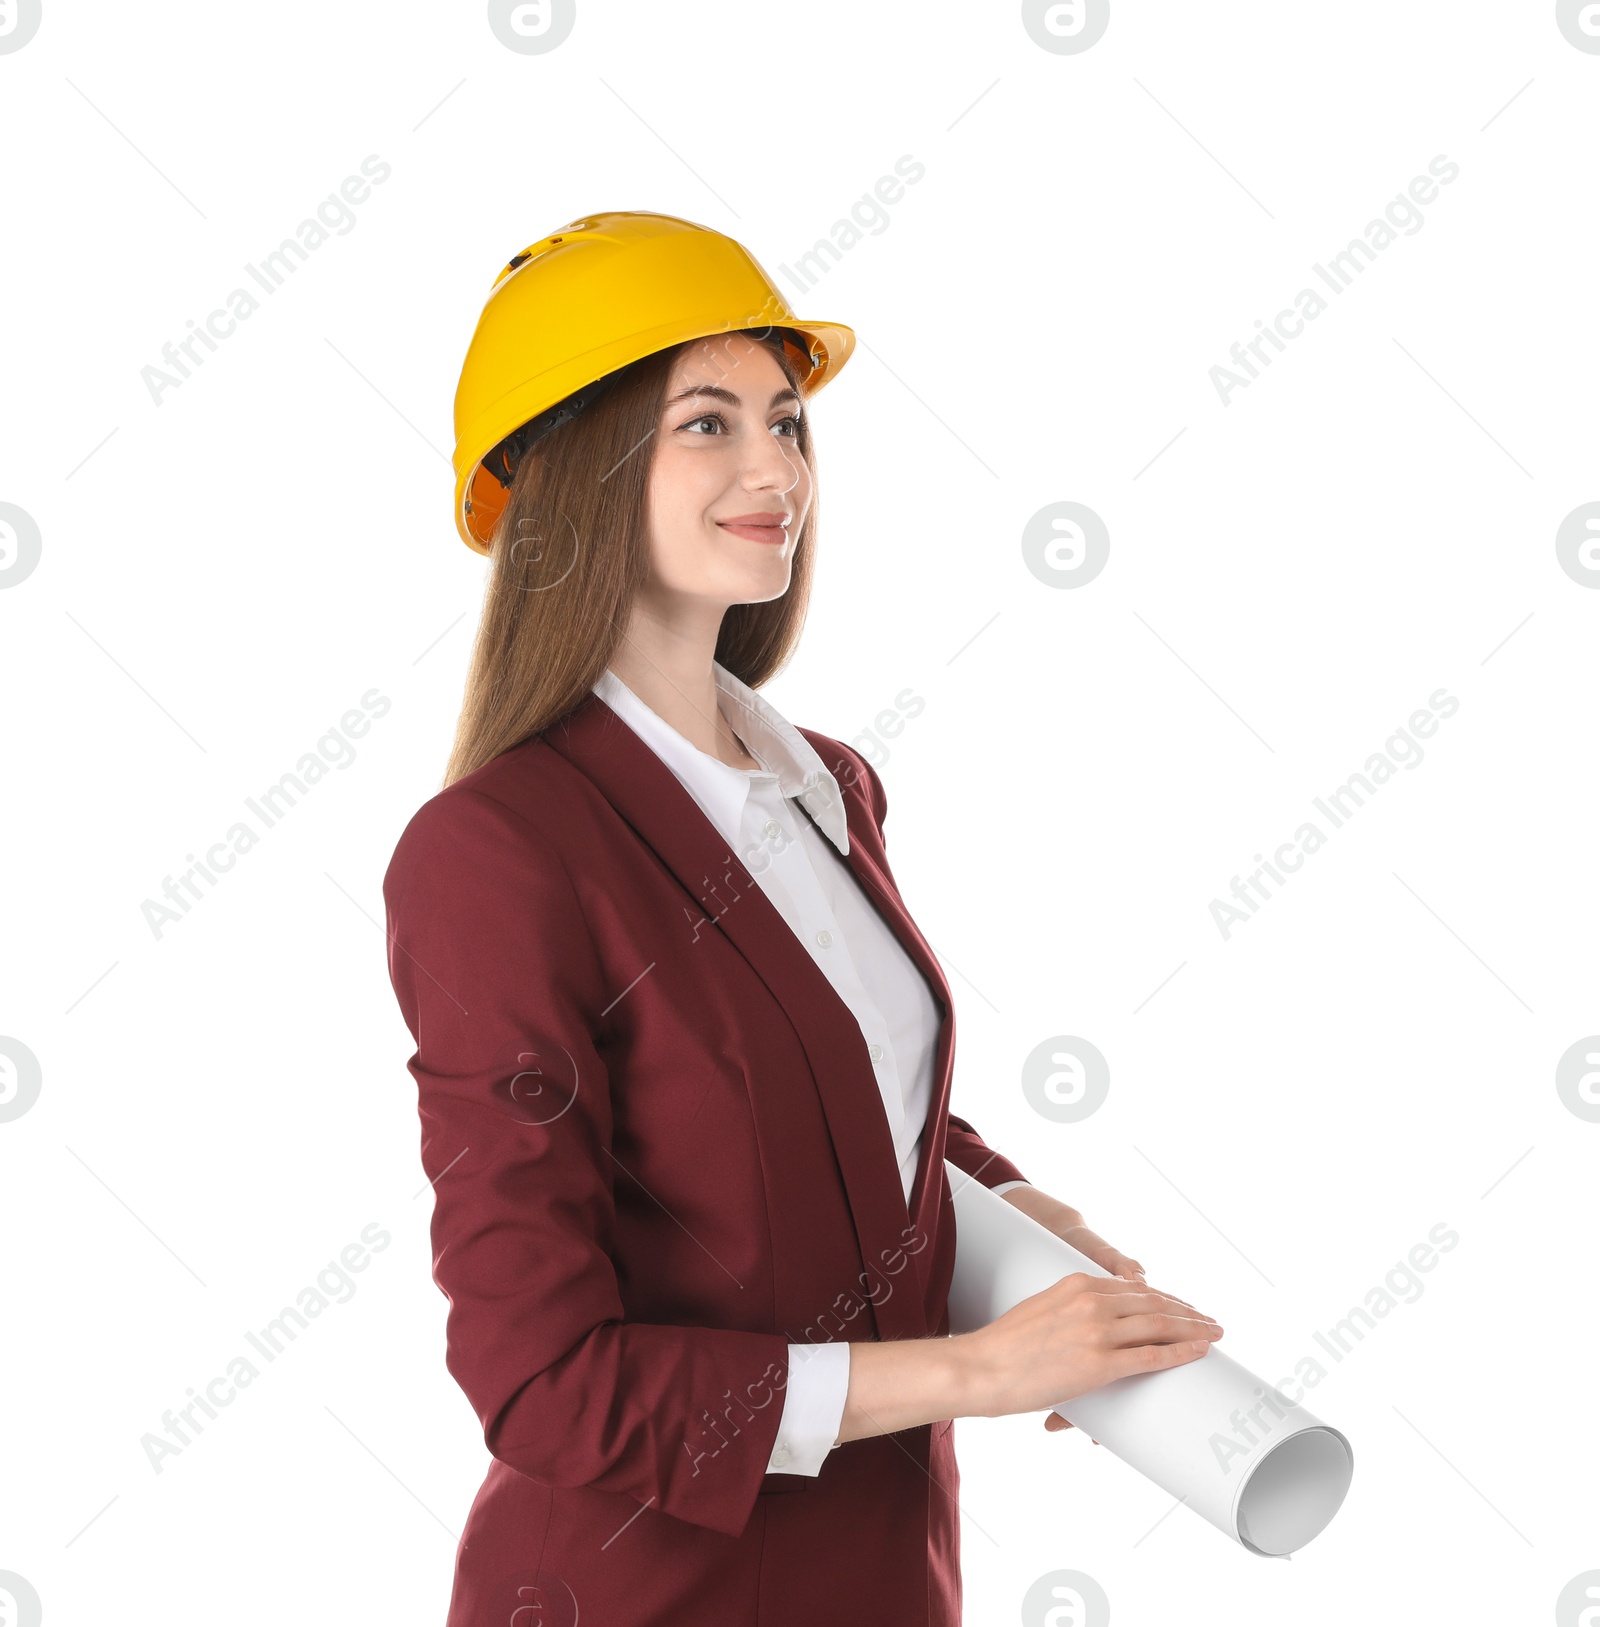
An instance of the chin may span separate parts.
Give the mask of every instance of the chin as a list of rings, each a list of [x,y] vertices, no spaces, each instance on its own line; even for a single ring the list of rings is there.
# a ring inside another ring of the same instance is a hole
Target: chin
[[[764,602],[781,597],[789,588],[791,577],[789,563],[786,559],[775,568],[770,563],[767,567],[728,573],[726,595],[730,603],[751,603]]]

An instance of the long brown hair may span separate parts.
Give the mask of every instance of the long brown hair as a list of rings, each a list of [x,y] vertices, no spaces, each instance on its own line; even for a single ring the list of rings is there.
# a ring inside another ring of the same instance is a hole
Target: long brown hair
[[[674,364],[687,345],[679,344],[636,361],[589,407],[533,444],[518,462],[491,548],[491,568],[452,751],[443,783],[447,786],[556,722],[583,702],[622,640],[635,596],[649,577],[647,497],[654,442]],[[730,605],[720,628],[714,659],[754,689],[771,678],[790,658],[804,622],[811,583],[816,508],[814,452],[804,411],[796,439],[813,480],[813,498],[798,535],[788,590],[774,601]],[[739,330],[770,348],[792,387],[801,388],[776,329]]]

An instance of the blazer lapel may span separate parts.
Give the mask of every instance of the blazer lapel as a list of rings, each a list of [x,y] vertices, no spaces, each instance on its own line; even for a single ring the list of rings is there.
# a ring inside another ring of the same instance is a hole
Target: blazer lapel
[[[776,908],[672,772],[598,695],[592,694],[542,736],[589,779],[686,889],[685,911],[702,916],[700,930],[718,929],[735,946],[786,1012],[810,1062],[859,1239],[863,1262],[871,1270],[900,1250],[909,1254],[922,1292],[891,1295],[872,1308],[881,1339],[921,1337],[926,1331],[927,1246],[910,1253],[907,1215],[892,1140],[869,1059],[854,1018]],[[916,932],[869,865],[863,877],[860,845],[852,829],[851,866],[903,942]],[[931,1150],[925,1134],[914,1202],[925,1183]],[[940,1072],[948,1075],[948,1017],[942,1026]],[[948,1013],[948,995],[934,965],[934,986]],[[917,939],[925,972],[933,959]]]
[[[913,1258],[925,1289],[936,1251],[928,1245],[935,1241],[943,1185],[946,1112],[952,1080],[955,1031],[953,997],[940,965],[905,906],[884,864],[872,855],[882,853],[881,838],[870,815],[862,815],[855,800],[845,798],[850,837],[849,852],[842,857],[911,960],[923,974],[940,1012],[932,1089],[920,1147],[917,1171],[909,1200],[909,1221],[926,1244]],[[800,729],[841,785],[854,776],[854,767],[846,760],[829,763],[826,756],[833,742],[806,729]]]

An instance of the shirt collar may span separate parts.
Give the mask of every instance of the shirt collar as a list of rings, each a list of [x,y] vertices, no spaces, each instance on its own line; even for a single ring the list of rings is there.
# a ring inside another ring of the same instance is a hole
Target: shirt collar
[[[783,797],[798,798],[841,854],[850,851],[844,800],[838,783],[809,742],[766,699],[714,660],[713,674],[722,708],[736,733],[764,768],[760,771],[738,769],[697,748],[653,710],[607,668],[591,688],[660,757],[731,846],[737,842],[744,809],[757,773],[773,774]]]

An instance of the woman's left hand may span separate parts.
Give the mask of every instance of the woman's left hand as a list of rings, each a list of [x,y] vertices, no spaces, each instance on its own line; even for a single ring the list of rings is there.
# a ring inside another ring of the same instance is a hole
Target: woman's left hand
[[[1069,1244],[1111,1274],[1144,1283],[1145,1276],[1142,1264],[1122,1253],[1086,1226],[1081,1212],[1029,1184],[1011,1187],[1002,1195],[1005,1200]]]
[[[1145,1272],[1141,1263],[1127,1256],[1093,1232],[1082,1222],[1055,1233],[1060,1237],[1113,1275],[1142,1283],[1146,1283]]]

